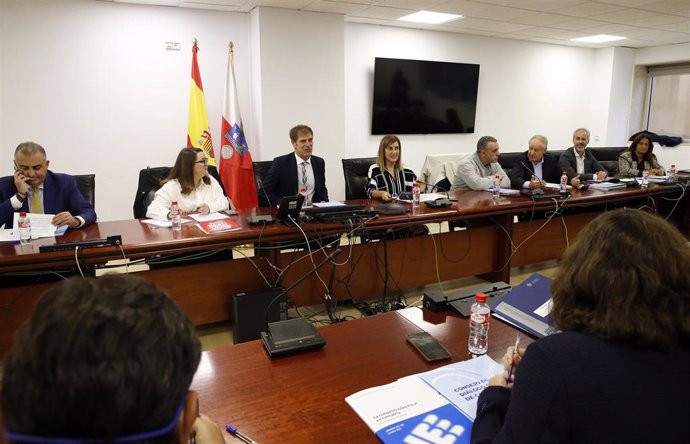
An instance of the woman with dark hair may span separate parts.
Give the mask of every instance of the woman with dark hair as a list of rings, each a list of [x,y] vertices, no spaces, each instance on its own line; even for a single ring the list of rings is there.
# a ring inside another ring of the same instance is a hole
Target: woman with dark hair
[[[624,177],[641,177],[644,170],[648,171],[650,175],[665,175],[665,170],[658,162],[656,157],[653,153],[653,143],[649,135],[645,133],[639,133],[633,140],[630,146],[625,151],[621,153],[618,160],[619,166],[619,176]]]
[[[413,171],[402,166],[401,153],[401,143],[399,137],[392,135],[386,135],[381,139],[378,151],[376,162],[370,166],[368,174],[369,180],[366,191],[369,198],[376,198],[386,201],[390,201],[403,192],[411,192],[416,176]]]
[[[602,215],[590,223],[564,253],[559,269],[552,283],[553,307],[550,315],[553,322],[562,332],[538,340],[514,357],[511,346],[503,360],[507,372],[493,377],[479,398],[476,419],[472,432],[472,443],[593,443],[690,443],[690,260],[690,251],[683,236],[665,220],[639,210],[620,209]],[[512,365],[515,376],[514,384],[506,378]]]
[[[227,210],[230,204],[229,199],[224,194],[218,182],[208,174],[208,161],[203,150],[199,148],[183,148],[179,153],[169,176],[163,181],[163,185],[155,194],[154,199],[148,207],[146,217],[161,220],[168,220],[172,202],[177,201],[181,214],[186,215],[196,213],[205,214]]]

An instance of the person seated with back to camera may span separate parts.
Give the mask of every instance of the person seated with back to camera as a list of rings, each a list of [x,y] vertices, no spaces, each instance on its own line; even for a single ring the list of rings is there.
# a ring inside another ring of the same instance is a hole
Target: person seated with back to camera
[[[493,377],[478,399],[476,419],[472,431],[471,443],[690,443],[690,377],[690,251],[682,234],[662,218],[636,209],[619,209],[603,214],[587,225],[565,252],[551,286],[552,294],[551,321],[561,332],[540,339],[514,355],[511,346],[503,359],[504,373]],[[512,365],[515,382],[507,380]]]
[[[196,213],[201,214],[228,210],[231,204],[230,200],[225,196],[221,187],[217,180],[208,174],[208,160],[203,150],[199,148],[189,147],[181,150],[169,175],[163,182],[163,186],[155,193],[154,199],[148,207],[146,217],[159,220],[169,220],[172,202],[176,200],[182,216]]]
[[[401,145],[400,139],[394,135],[385,135],[380,142],[376,160],[370,167],[368,173],[369,180],[367,185],[366,192],[368,198],[376,198],[386,202],[391,201],[403,192],[411,193],[416,177],[415,173],[411,170],[402,166]]]
[[[0,397],[6,439],[12,443],[38,443],[53,444],[76,443],[105,444],[143,443],[172,444],[223,444],[224,440],[220,427],[204,415],[199,415],[197,394],[189,389],[201,358],[201,347],[196,331],[189,318],[165,292],[152,283],[131,275],[108,275],[98,278],[73,278],[61,281],[45,292],[36,304],[29,319],[18,331],[13,345],[5,359]]]
[[[664,175],[666,170],[659,164],[656,157],[653,153],[653,143],[650,136],[645,133],[640,133],[634,139],[630,146],[618,156],[619,177],[641,177],[645,170],[651,175]]]

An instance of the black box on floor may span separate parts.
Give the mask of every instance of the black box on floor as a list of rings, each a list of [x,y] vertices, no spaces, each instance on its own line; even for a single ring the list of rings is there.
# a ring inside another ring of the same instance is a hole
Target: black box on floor
[[[275,322],[287,319],[287,294],[283,294],[279,299],[272,303],[267,313],[266,309],[271,302],[285,289],[281,287],[272,288],[240,293],[233,295],[232,299],[233,317],[233,340],[234,344],[260,339],[260,333],[266,329],[266,323]]]

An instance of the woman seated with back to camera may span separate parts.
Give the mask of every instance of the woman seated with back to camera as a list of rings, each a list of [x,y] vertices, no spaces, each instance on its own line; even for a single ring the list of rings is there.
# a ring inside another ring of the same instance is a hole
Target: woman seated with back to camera
[[[562,332],[538,340],[514,357],[511,346],[503,359],[505,373],[494,376],[478,399],[477,414],[472,431],[472,443],[690,443],[690,363],[690,251],[683,236],[662,218],[638,210],[620,209],[605,214],[592,221],[566,250],[552,284],[552,321]],[[512,363],[515,376],[514,384],[506,380]]]
[[[369,180],[366,191],[368,198],[376,198],[385,201],[390,201],[402,193],[405,192],[411,193],[416,177],[413,171],[402,167],[400,139],[396,136],[392,135],[385,135],[380,142],[376,162],[370,166],[368,174]]]
[[[160,220],[169,220],[172,202],[177,201],[182,216],[195,213],[202,214],[227,210],[229,206],[229,200],[224,194],[217,180],[208,174],[208,161],[203,150],[198,148],[183,148],[179,153],[169,176],[163,181],[163,185],[155,194],[154,199],[148,207],[146,217]]]
[[[630,146],[625,151],[621,153],[618,160],[619,166],[619,177],[642,177],[643,171],[647,171],[651,175],[664,175],[666,170],[659,164],[656,157],[653,153],[653,143],[649,135],[645,133],[641,133],[636,136]]]

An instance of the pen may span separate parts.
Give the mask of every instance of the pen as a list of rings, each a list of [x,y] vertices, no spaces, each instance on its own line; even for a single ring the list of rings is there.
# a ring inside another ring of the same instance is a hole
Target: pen
[[[225,426],[226,431],[234,436],[235,436],[244,442],[248,444],[257,444],[257,442],[253,440],[246,435],[240,432],[235,428],[227,424]]]
[[[521,335],[519,331],[516,335],[516,337],[513,354],[513,359],[516,354],[519,355],[518,351]],[[511,365],[508,376],[507,381],[509,384],[513,379],[512,375],[514,368],[514,360],[515,359],[511,360]]]

